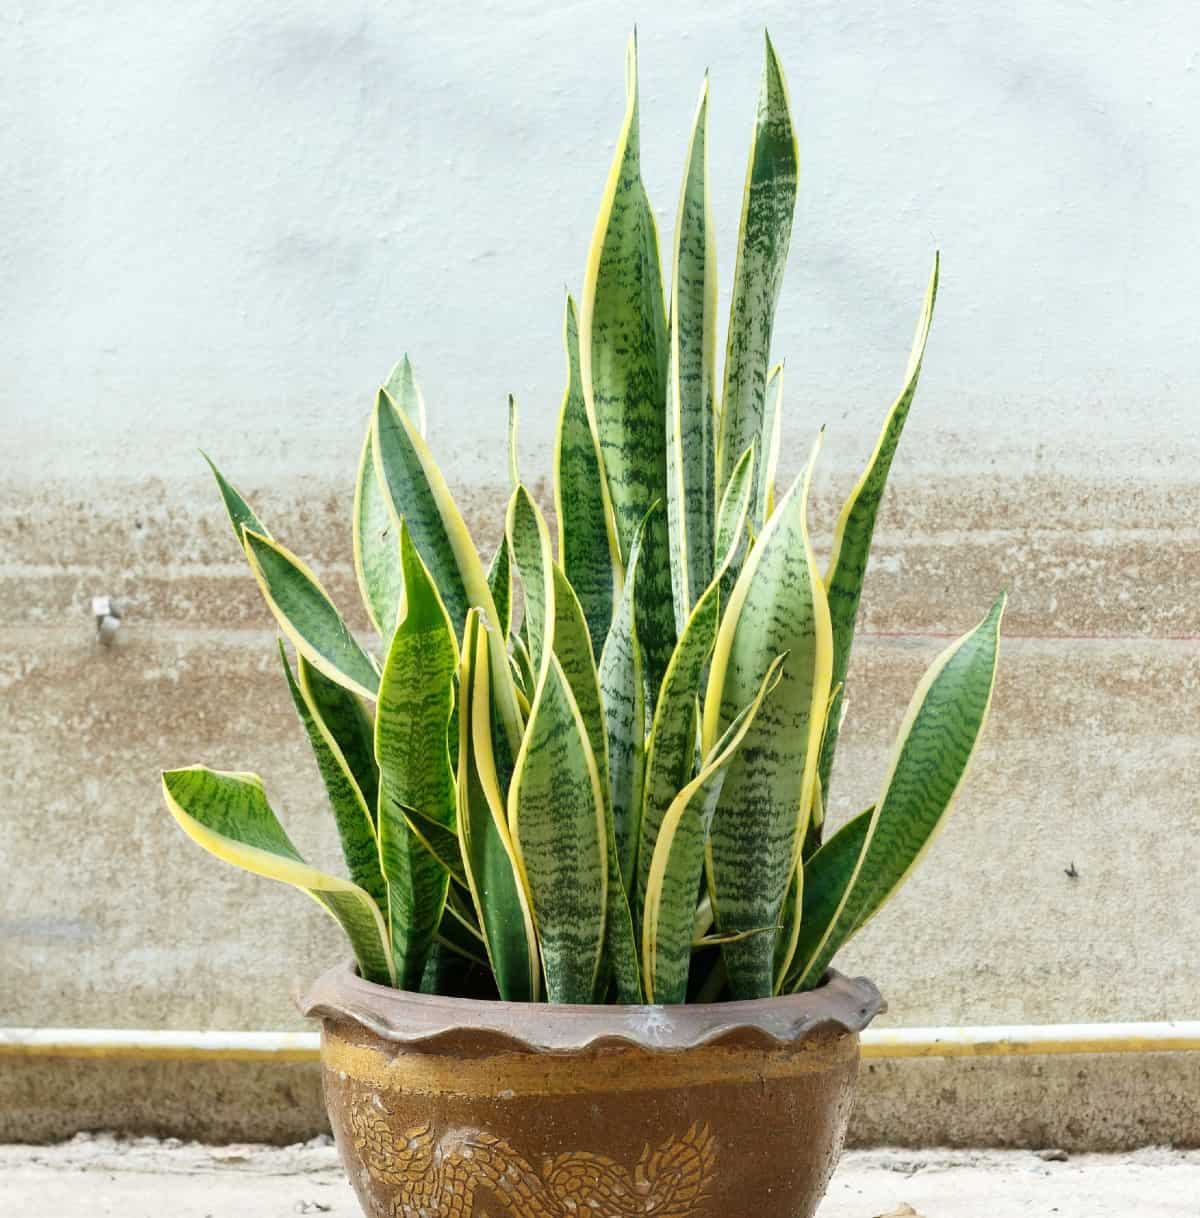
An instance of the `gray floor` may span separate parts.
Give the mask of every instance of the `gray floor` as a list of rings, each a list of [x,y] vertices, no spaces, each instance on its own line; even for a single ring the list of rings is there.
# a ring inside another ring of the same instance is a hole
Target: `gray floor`
[[[71,1142],[53,1147],[0,1146],[0,1214],[45,1218],[164,1218],[286,1218],[298,1214],[324,1214],[334,1218],[361,1218],[332,1148],[325,1140],[283,1149],[254,1146],[209,1147],[144,1139],[118,1140],[105,1135],[82,1135]],[[1200,1153],[1152,1149],[1125,1155],[1080,1155],[1064,1157],[1020,1151],[861,1151],[846,1154],[818,1218],[877,1218],[880,1214],[944,1218],[1197,1218],[1200,1214]]]

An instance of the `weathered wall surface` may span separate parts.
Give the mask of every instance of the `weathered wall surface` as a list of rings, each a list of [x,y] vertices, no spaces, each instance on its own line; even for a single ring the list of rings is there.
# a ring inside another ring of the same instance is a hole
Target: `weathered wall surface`
[[[575,291],[622,103],[622,45],[632,6],[418,5],[207,2],[162,16],[148,3],[19,5],[0,19],[0,361],[0,1024],[290,1027],[289,984],[342,952],[335,929],[298,896],[215,864],[185,842],[160,805],[157,768],[194,761],[260,771],[302,849],[331,864],[337,848],[272,652],[272,632],[195,450],[203,444],[361,623],[349,560],[350,487],[372,388],[403,349],[412,353],[429,398],[432,440],[478,540],[493,543],[500,521],[505,393],[522,397],[524,468],[547,471],[562,370],[558,340],[564,281]],[[668,242],[690,110],[704,68],[712,67],[711,168],[727,288],[765,22],[788,69],[802,141],[802,195],[774,350],[788,361],[784,468],[795,471],[817,425],[830,425],[814,511],[824,541],[899,380],[932,249],[943,249],[943,288],[925,373],[879,528],[834,798],[838,818],[872,800],[906,701],[924,666],[1007,585],[1012,595],[1000,686],[985,748],[948,829],[909,886],[841,961],[878,979],[903,1024],[1159,1018],[1196,1012],[1200,714],[1198,246],[1200,159],[1194,53],[1200,14],[1176,0],[1145,8],[1032,2],[1005,7],[920,0],[868,11],[820,0],[810,4],[656,4],[640,15],[646,179]],[[88,599],[101,592],[119,598],[126,617],[111,651],[96,646]],[[1102,1105],[1135,1076],[1105,1069]],[[1197,1141],[1200,1117],[1180,1107],[1178,1137]]]

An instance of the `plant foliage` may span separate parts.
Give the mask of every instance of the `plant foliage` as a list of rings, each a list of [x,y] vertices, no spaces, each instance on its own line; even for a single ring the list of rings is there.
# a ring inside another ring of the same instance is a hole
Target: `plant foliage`
[[[310,868],[287,838],[256,776],[192,767],[163,774],[165,802],[187,834],[219,858],[307,891],[346,929],[363,977],[400,988],[576,1003],[763,997],[819,985],[833,956],[899,887],[944,820],[982,732],[993,687],[1004,598],[938,658],[913,694],[878,801],[824,841],[824,820],[868,555],[891,464],[917,387],[938,286],[936,257],[901,389],[866,469],[841,510],[829,562],[822,572],[809,533],[807,500],[821,437],[800,474],[777,493],[783,373],[768,360],[797,193],[798,153],[784,77],[769,38],[744,190],[723,370],[717,373],[717,270],[707,163],[708,80],[703,85],[689,138],[665,293],[655,219],[641,179],[636,42],[627,51],[625,110],[588,257],[580,306],[565,303],[566,376],[554,460],[555,533],[517,472],[515,400],[509,402],[509,499],[501,544],[486,568],[426,440],[426,405],[407,355],[379,389],[363,445],[353,505],[353,561],[367,616],[380,637],[375,649],[356,638],[312,571],[277,539],[235,488],[213,467],[237,539],[296,663],[281,645],[285,678],[335,815],[349,879]]]

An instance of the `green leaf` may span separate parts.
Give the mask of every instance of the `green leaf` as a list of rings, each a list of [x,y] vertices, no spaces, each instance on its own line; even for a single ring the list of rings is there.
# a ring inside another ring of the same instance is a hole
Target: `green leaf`
[[[637,908],[644,904],[650,864],[662,820],[668,807],[693,774],[699,721],[697,693],[717,636],[720,607],[729,563],[737,550],[733,540],[744,534],[752,484],[749,474],[752,450],[746,451],[728,488],[723,506],[721,533],[729,535],[711,581],[686,622],[666,672],[648,738],[637,853]]]
[[[691,133],[679,203],[674,248],[670,317],[666,425],[667,453],[667,502],[671,549],[671,571],[677,630],[682,630],[693,607],[711,580],[715,554],[714,530],[717,508],[715,434],[717,272],[715,238],[710,205],[707,166],[707,127],[708,81],[705,77]]]
[[[780,923],[782,906],[804,836],[830,685],[831,645],[828,609],[807,530],[807,499],[819,441],[806,468],[789,489],[750,554],[736,582],[714,647],[705,702],[702,739],[707,752],[737,712],[751,700],[774,657],[786,654],[779,686],[767,699],[731,766],[713,823],[710,854],[710,884],[718,928],[723,934]],[[727,946],[723,952],[732,993],[736,998],[769,997],[774,991],[774,936],[765,935]]]
[[[635,536],[631,550],[625,587],[601,656],[599,676],[606,719],[610,773],[610,794],[621,877],[627,891],[632,891],[643,787],[646,720],[642,656],[634,612],[633,594],[640,562],[644,529]]]
[[[756,530],[760,531],[773,511],[775,502],[775,484],[781,440],[783,383],[783,363],[778,363],[771,369],[767,380],[765,396],[765,412],[762,430],[762,459],[759,464],[753,521]]]
[[[409,534],[406,521],[401,521],[399,542],[406,600],[381,675],[375,729],[375,750],[380,769],[379,834],[383,871],[388,887],[389,925],[398,986],[408,990],[418,989],[443,912],[449,876],[412,831],[405,810],[412,809],[450,829],[454,826],[456,796],[446,734],[454,701],[453,679],[459,662],[450,618]]]
[[[511,631],[513,590],[510,553],[506,537],[502,537],[494,554],[487,576],[488,584],[498,616],[497,625],[501,634],[506,637]]]
[[[521,751],[517,758],[507,805],[513,841],[529,890],[544,963],[548,999],[560,1003],[588,1003],[595,1000],[603,945],[608,882],[605,814],[599,777],[580,712],[558,659],[551,654],[539,683]]]
[[[783,988],[786,993],[797,988],[805,964],[814,957],[817,947],[841,905],[866,840],[875,809],[873,805],[849,821],[816,851],[804,864],[803,904],[798,938],[791,966]]]
[[[436,586],[450,616],[456,639],[461,639],[469,607],[479,606],[490,624],[501,621],[478,554],[460,512],[424,440],[406,414],[396,406],[385,390],[380,390],[373,419],[372,442],[378,476],[398,517],[403,516],[417,549]],[[492,632],[495,712],[505,737],[505,750],[514,755],[521,741],[522,721],[514,686],[506,670],[504,636]]]
[[[426,850],[450,876],[456,882],[465,888],[469,886],[462,858],[461,848],[457,832],[439,820],[411,808],[401,808],[402,812],[409,828]]]
[[[421,557],[441,595],[452,622],[456,638],[461,638],[467,610],[474,604],[484,609],[492,623],[498,620],[482,564],[460,512],[423,438],[407,415],[381,389],[373,418],[372,444],[379,483],[388,496],[395,517],[403,518]]]
[[[529,649],[536,676],[540,680],[553,648],[555,614],[553,560],[548,528],[540,510],[523,486],[518,486],[511,496],[506,515],[506,536],[521,582],[524,598],[524,622],[527,628]]]
[[[770,665],[752,701],[734,719],[701,768],[700,773],[679,792],[665,813],[648,872],[644,909],[642,952],[647,1000],[658,1003],[681,1003],[686,999],[696,913],[696,894],[704,867],[705,845],[731,762],[744,742],[766,697],[779,681],[783,657],[779,657]],[[746,942],[762,927],[721,933],[726,947]]]
[[[722,571],[721,590],[722,605],[726,604],[749,548],[749,512],[754,490],[755,448],[752,444],[740,457],[723,492],[717,514],[716,535],[717,567]]]
[[[398,545],[398,526],[389,501],[379,482],[373,454],[372,430],[369,426],[365,440],[357,476],[353,514],[353,545],[356,576],[364,604],[373,624],[386,645],[396,624],[402,593]]]
[[[247,528],[243,533],[245,552],[264,597],[282,632],[314,667],[344,687],[369,698],[376,697],[379,679],[374,661],[353,636],[314,574],[300,559],[278,543]]]
[[[600,782],[605,816],[609,883],[606,919],[605,959],[615,975],[619,1003],[641,1002],[641,978],[628,894],[621,878],[621,858],[617,846],[610,787],[610,768],[605,714],[591,642],[582,608],[561,567],[555,564],[553,568],[555,614],[554,651],[574,696],[584,725]]]
[[[387,946],[387,931],[380,909],[367,893],[348,880],[323,873],[307,864],[295,848],[267,802],[260,777],[252,774],[218,772],[199,766],[163,772],[162,783],[166,805],[186,834],[216,857],[248,871],[290,884],[309,895],[340,923],[350,939],[361,975],[367,980],[386,985],[395,984]]]
[[[825,578],[830,607],[834,641],[833,683],[843,686],[830,710],[830,725],[823,745],[819,771],[825,799],[828,803],[832,767],[840,731],[842,702],[860,601],[876,521],[892,463],[916,391],[936,300],[941,257],[936,255],[911,350],[901,392],[890,409],[874,451],[864,471],[842,509],[835,531],[831,560]]]
[[[458,829],[468,884],[501,998],[511,1001],[538,1001],[540,992],[540,962],[528,894],[511,841],[494,748],[491,679],[492,651],[478,610],[471,610],[468,619],[459,674]]]
[[[336,823],[342,850],[351,879],[382,907],[386,907],[386,889],[381,869],[373,815],[338,743],[296,679],[281,641],[279,645],[280,658],[294,706],[309,739]],[[348,698],[357,701],[354,695],[335,687]]]
[[[393,401],[412,422],[423,438],[427,433],[427,422],[424,398],[416,381],[411,362],[406,353],[400,361],[395,365],[383,387]]]
[[[306,702],[330,744],[339,763],[347,772],[361,793],[374,826],[378,801],[379,772],[374,753],[374,721],[357,696],[318,671],[302,655],[298,657],[298,681]]]
[[[208,455],[201,453],[210,468],[216,481],[236,537],[241,546],[243,530],[247,528],[266,537],[271,537],[269,532],[240,493],[226,480]]]
[[[942,653],[919,683],[901,727],[890,770],[867,832],[867,839],[837,911],[801,970],[800,989],[818,983],[836,952],[852,934],[862,927],[899,887],[931,843],[963,781],[985,723],[993,689],[999,648],[999,630],[1007,597],[1002,593],[981,623]]]
[[[619,599],[622,576],[620,553],[606,479],[600,461],[598,443],[588,416],[580,371],[579,336],[574,301],[568,295],[564,325],[564,339],[567,355],[567,382],[559,417],[555,454],[554,489],[558,531],[558,551],[566,576],[576,591],[587,619],[595,656],[599,656],[612,621],[615,601]],[[597,540],[603,537],[607,540],[607,547]]]
[[[666,501],[666,370],[668,345],[657,228],[640,175],[636,41],[630,39],[626,68],[627,106],[595,228],[585,276],[580,323],[581,377],[590,421],[598,440],[622,553],[627,558],[635,534],[653,504]],[[665,511],[652,519],[643,548],[643,578],[647,590],[638,609],[646,678],[652,701],[674,645],[674,615],[670,572],[671,552]]]
[[[765,64],[744,191],[728,333],[718,451],[720,485],[725,486],[738,456],[754,441],[764,452],[764,407],[774,316],[788,254],[798,181],[798,151],[784,75],[768,36]]]

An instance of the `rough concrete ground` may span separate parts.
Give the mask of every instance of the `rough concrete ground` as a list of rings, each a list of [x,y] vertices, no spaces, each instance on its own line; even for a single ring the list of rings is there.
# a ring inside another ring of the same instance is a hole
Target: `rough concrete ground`
[[[163,1218],[289,1218],[297,1214],[328,1215],[332,1218],[361,1218],[328,1137],[285,1148],[239,1145],[215,1147],[146,1138],[123,1139],[87,1134],[57,1146],[0,1146],[0,1214],[58,1218]],[[1088,1218],[1196,1218],[1200,1213],[1200,1152],[1154,1148],[1121,1155],[1067,1155],[1053,1151],[858,1151],[845,1154],[818,1218],[913,1218]]]

